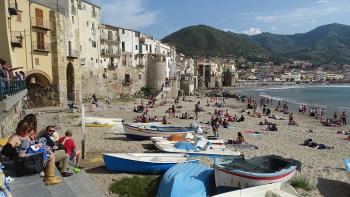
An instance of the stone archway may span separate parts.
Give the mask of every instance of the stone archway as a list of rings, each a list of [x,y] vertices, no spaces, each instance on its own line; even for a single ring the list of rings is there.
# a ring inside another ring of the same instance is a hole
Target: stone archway
[[[38,72],[32,72],[34,71],[27,73],[26,81],[28,92],[28,98],[29,106],[32,107],[39,107],[50,106],[55,105],[54,94],[54,92],[51,81],[46,73]]]
[[[75,86],[74,69],[73,65],[70,61],[67,66],[66,73],[67,92],[67,101],[75,101]]]

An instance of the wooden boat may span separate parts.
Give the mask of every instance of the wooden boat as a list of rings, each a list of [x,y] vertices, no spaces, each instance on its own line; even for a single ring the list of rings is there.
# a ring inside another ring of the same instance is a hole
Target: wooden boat
[[[228,192],[213,196],[214,197],[297,197],[297,193],[295,189],[291,186],[285,183],[279,182],[278,183],[274,183],[265,185],[257,186],[249,188],[236,190]]]
[[[191,139],[187,137],[187,133],[186,136],[182,137],[183,136],[176,137],[179,135],[172,135],[168,137],[152,137],[150,138],[153,143],[158,143],[156,142],[163,143],[176,144],[177,142],[182,141],[187,141],[193,144],[197,143],[198,141],[195,140],[196,137],[192,135]],[[217,149],[225,149],[224,140],[221,140],[217,139],[213,140],[205,139],[203,136],[202,140],[207,142],[210,143],[210,148]]]
[[[226,157],[239,156],[241,152],[238,152],[230,150],[223,148],[225,149],[210,148],[207,143],[199,144],[196,146],[189,142],[181,141],[174,144],[160,142],[154,143],[157,148],[163,152],[174,153],[185,153],[190,155],[191,156],[206,156],[214,158],[221,157]]]
[[[343,162],[345,166],[345,168],[347,172],[349,180],[350,180],[350,158],[346,159],[344,159]]]
[[[163,176],[158,189],[157,197],[205,197],[209,196],[211,192],[214,188],[214,170],[207,166],[197,163],[184,163],[182,164],[178,164],[169,169]]]
[[[286,159],[279,156],[273,155],[266,156],[258,157],[249,159],[239,158],[235,158],[230,161],[224,161],[218,162],[214,165],[215,171],[215,178],[217,187],[232,187],[245,188],[267,184],[279,182],[285,182],[289,180],[296,172],[296,170],[300,170],[301,162],[291,159]]]
[[[180,127],[174,126],[162,125],[158,123],[132,123],[128,124],[123,124],[124,130],[125,133],[128,138],[137,140],[141,140],[150,139],[150,137],[167,137],[173,134],[185,134],[190,132],[194,132],[194,130],[188,127]]]
[[[137,173],[150,174],[163,173],[171,167],[179,163],[185,163],[189,162],[192,163],[196,163],[199,161],[194,159],[190,159],[187,154],[175,154],[153,153],[104,153],[103,156],[104,162],[106,167],[109,171],[120,172]]]

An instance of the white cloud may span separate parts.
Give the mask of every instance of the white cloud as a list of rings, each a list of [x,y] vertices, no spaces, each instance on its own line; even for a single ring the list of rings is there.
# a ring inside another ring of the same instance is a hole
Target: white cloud
[[[242,32],[249,35],[254,35],[262,33],[263,32],[259,29],[261,28],[255,27],[250,27],[250,29]]]
[[[234,29],[230,28],[224,28],[223,30],[227,32],[234,32],[235,33],[236,32],[237,34],[238,31]]]
[[[144,5],[146,0],[94,0],[94,2],[102,8],[102,19],[103,23],[130,28],[133,29],[137,29],[147,27],[156,23],[159,12],[155,11],[147,10]]]
[[[303,7],[290,10],[283,10],[275,11],[270,14],[264,15],[258,15],[253,18],[256,20],[276,27],[279,25],[284,25],[289,24],[293,26],[301,26],[310,25],[314,24],[319,21],[326,20],[332,17],[332,16],[347,13],[350,11],[350,5],[345,1],[318,0],[316,3],[311,6],[307,7]]]

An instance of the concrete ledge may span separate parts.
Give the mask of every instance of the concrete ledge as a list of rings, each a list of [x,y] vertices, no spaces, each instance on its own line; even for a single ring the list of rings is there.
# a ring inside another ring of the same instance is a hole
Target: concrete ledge
[[[22,98],[27,95],[28,91],[29,90],[25,89],[16,94],[11,96],[6,97],[6,99],[1,102],[0,103],[0,109],[2,109],[7,112],[8,111],[20,101],[22,101]]]

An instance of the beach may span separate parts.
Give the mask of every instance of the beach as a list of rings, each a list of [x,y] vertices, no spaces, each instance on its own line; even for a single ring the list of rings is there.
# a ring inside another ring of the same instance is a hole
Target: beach
[[[248,150],[239,150],[247,157],[251,157],[275,154],[287,158],[291,158],[299,160],[302,164],[301,171],[297,176],[303,176],[310,180],[315,189],[308,192],[299,189],[298,192],[303,196],[334,196],[341,197],[350,196],[350,183],[346,175],[342,161],[345,158],[349,157],[350,149],[350,141],[344,140],[345,135],[335,134],[340,129],[336,127],[326,127],[321,125],[319,121],[303,115],[299,115],[295,110],[294,116],[299,126],[294,126],[288,125],[288,115],[273,111],[272,113],[281,117],[287,120],[276,120],[263,116],[260,118],[250,117],[245,111],[243,114],[246,118],[244,122],[229,123],[236,126],[228,129],[222,128],[219,129],[220,138],[226,141],[229,139],[236,139],[237,133],[247,130],[251,130],[263,132],[263,135],[257,136],[243,133],[245,140],[249,143],[259,147],[258,149]],[[106,196],[117,196],[108,191],[109,185],[114,181],[132,175],[121,173],[112,173],[107,171],[104,167],[102,157],[102,153],[109,152],[141,152],[154,151],[155,148],[150,140],[144,141],[129,141],[124,135],[114,133],[113,129],[109,128],[85,127],[86,140],[86,157],[82,162],[91,178]],[[55,123],[57,126],[61,136],[66,129],[72,129],[74,138],[78,143],[82,138],[81,126],[78,123],[80,117],[79,113],[59,112],[57,117],[57,113],[39,113],[38,117],[39,121],[39,129],[45,125]],[[100,103],[101,106],[94,112],[86,112],[86,116],[92,116],[110,118],[121,118],[128,122],[133,122],[136,116],[141,115],[133,112],[133,108],[141,103],[140,98],[134,101],[126,102],[114,102],[111,104]],[[181,113],[189,112],[191,116],[194,116],[194,110],[195,102],[200,102],[205,111],[199,113],[199,118],[196,122],[208,122],[213,114],[214,110],[219,108],[213,107],[214,102],[211,102],[209,107],[206,106],[207,101],[207,97],[187,97],[184,102],[180,97],[180,105],[183,107],[175,114],[180,117]],[[166,115],[171,123],[175,125],[189,126],[194,120],[185,120],[177,118],[170,118],[168,113],[165,113],[168,108],[172,106],[173,100],[168,99],[166,105],[162,106],[158,106],[150,109],[148,115],[151,117],[156,116],[161,117]],[[246,104],[238,102],[234,99],[225,99],[225,108],[221,109],[228,109],[231,115],[237,114],[240,117],[242,108],[246,110]],[[320,150],[300,145],[308,138],[312,138],[316,142],[334,146],[334,149]],[[267,126],[260,126],[259,123],[264,121],[264,119],[277,124],[278,132],[264,131]],[[340,128],[342,130],[349,130],[349,126]],[[212,134],[211,128],[207,130],[210,136]],[[306,132],[312,129],[313,133]],[[158,100],[156,104],[161,103]]]

